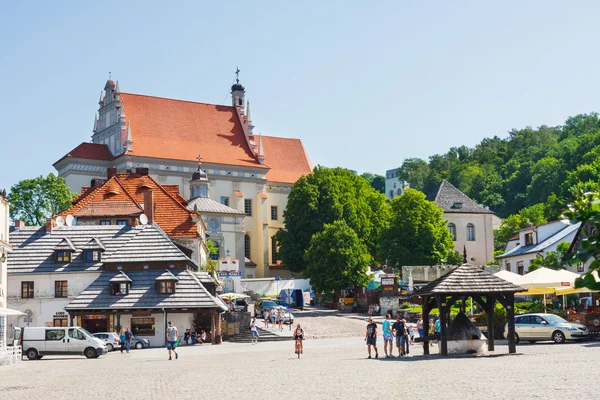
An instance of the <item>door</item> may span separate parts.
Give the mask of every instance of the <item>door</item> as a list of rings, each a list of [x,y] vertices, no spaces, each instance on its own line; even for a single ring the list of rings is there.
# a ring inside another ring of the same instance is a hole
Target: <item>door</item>
[[[550,340],[552,333],[552,328],[548,322],[543,318],[539,316],[533,316],[535,329],[535,333],[537,338],[543,340]]]
[[[45,329],[45,352],[40,351],[40,353],[49,354],[64,354],[66,350],[66,328],[56,328],[52,329]]]
[[[521,340],[525,340],[529,338],[531,335],[531,317],[529,316],[521,316],[515,320],[515,330],[516,332],[519,336]]]
[[[75,328],[69,328],[68,332],[67,345],[67,349],[68,353],[75,354],[82,354],[87,346],[87,341],[86,337],[82,332]]]

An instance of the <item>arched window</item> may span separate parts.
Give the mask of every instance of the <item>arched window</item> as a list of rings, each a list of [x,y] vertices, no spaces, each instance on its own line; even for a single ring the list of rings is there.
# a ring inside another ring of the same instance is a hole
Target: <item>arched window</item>
[[[402,194],[402,190],[403,189],[399,188],[397,190],[397,196],[401,196]]]
[[[246,258],[251,259],[251,240],[249,235],[247,233],[244,237],[244,253]]]
[[[467,232],[467,241],[475,241],[475,228],[473,224],[472,223],[468,223],[466,228]]]
[[[241,107],[243,105],[243,101],[241,97],[240,97],[238,101],[238,103]]]
[[[392,190],[390,190],[389,194],[390,198],[393,198],[394,196],[394,191]]]
[[[456,227],[454,223],[450,223],[449,225],[448,223],[448,228],[451,234],[453,242],[454,241],[456,241]]]
[[[212,241],[211,242],[216,250],[213,254],[210,254],[210,259],[214,261],[216,261],[219,259],[220,255],[220,250],[218,242]]]

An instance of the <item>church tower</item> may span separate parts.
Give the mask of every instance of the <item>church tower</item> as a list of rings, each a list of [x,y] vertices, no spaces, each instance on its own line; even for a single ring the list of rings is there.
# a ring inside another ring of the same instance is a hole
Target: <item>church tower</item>
[[[201,157],[198,157],[198,166],[197,170],[192,174],[192,178],[190,181],[190,200],[200,197],[207,198],[209,197],[209,181],[206,172],[202,170],[201,165]]]
[[[245,90],[244,86],[239,83],[239,77],[236,78],[236,83],[231,87],[232,103],[233,106],[239,108],[242,114],[244,114],[245,102]]]
[[[126,150],[127,143],[123,143],[123,138],[127,134],[127,129],[124,110],[121,101],[121,93],[119,87],[119,83],[109,79],[104,86],[104,90],[100,96],[98,114],[97,120],[95,117],[92,141],[94,143],[107,145],[113,156],[119,155],[131,147],[131,142]]]

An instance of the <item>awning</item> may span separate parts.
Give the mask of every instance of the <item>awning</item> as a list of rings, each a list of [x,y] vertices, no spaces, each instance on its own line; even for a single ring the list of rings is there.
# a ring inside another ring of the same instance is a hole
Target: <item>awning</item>
[[[5,308],[0,307],[0,315],[5,316],[24,316],[27,315],[23,312],[17,310]]]

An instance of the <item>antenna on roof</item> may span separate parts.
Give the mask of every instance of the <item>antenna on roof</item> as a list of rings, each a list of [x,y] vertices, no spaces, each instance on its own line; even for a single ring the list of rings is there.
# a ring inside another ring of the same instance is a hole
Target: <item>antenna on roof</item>
[[[66,216],[66,225],[69,226],[74,226],[75,224],[75,219],[72,214],[71,216],[70,214]]]
[[[141,224],[144,225],[148,224],[148,218],[145,214],[141,214],[139,218]]]
[[[62,216],[58,216],[56,219],[56,225],[57,227],[61,227],[65,225],[65,220]]]

